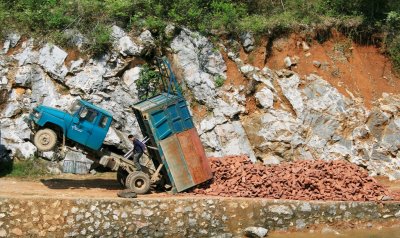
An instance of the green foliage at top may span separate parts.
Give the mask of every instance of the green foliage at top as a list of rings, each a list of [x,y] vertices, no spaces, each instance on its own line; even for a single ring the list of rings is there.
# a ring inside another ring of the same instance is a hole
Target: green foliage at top
[[[143,27],[149,29],[155,34],[162,34],[164,27],[170,22],[209,34],[213,32],[221,32],[236,35],[244,31],[251,31],[258,34],[280,32],[287,32],[294,28],[308,26],[323,25],[329,22],[349,23],[349,26],[361,27],[378,32],[380,28],[389,31],[387,41],[388,51],[393,59],[398,41],[397,36],[399,31],[398,17],[400,13],[400,1],[388,0],[249,0],[122,0],[0,0],[0,23],[2,27],[0,32],[4,34],[7,30],[17,29],[22,33],[36,34],[35,37],[45,37],[63,42],[68,42],[62,39],[64,29],[77,29],[88,38],[89,43],[86,49],[90,52],[99,53],[108,49],[111,45],[110,32],[110,26],[116,24],[129,30]]]
[[[378,1],[374,0],[266,0],[174,0],[168,1],[158,0],[30,0],[0,0],[0,22],[22,29],[48,34],[54,31],[61,31],[67,28],[76,28],[88,34],[95,31],[95,26],[102,24],[106,25],[117,24],[124,27],[139,26],[148,27],[156,31],[161,29],[169,22],[174,22],[187,27],[207,33],[213,30],[223,30],[232,33],[251,29],[256,32],[264,32],[274,27],[285,28],[298,24],[320,23],[328,17],[342,18],[361,17],[367,22],[384,21],[390,11],[398,12],[400,8],[400,1],[382,0]]]
[[[238,25],[240,21],[246,14],[246,8],[244,4],[240,4],[224,1],[217,1],[213,0],[211,4],[211,12],[209,20],[211,21],[209,26],[213,29],[221,29],[226,30],[229,32],[233,32],[239,30]]]

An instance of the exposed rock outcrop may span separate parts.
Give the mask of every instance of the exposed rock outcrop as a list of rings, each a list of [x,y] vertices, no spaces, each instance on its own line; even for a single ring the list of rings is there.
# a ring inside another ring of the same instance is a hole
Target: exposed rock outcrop
[[[272,164],[299,159],[322,159],[327,160],[344,159],[367,168],[373,175],[383,174],[392,179],[400,179],[400,96],[384,94],[372,110],[367,110],[356,97],[347,98],[334,87],[318,75],[301,76],[287,69],[275,71],[266,67],[261,69],[241,60],[237,51],[230,50],[229,46],[215,45],[208,39],[198,33],[170,25],[166,30],[171,41],[168,55],[178,80],[182,83],[186,98],[192,107],[199,105],[205,108],[206,113],[200,114],[193,110],[193,115],[202,141],[209,156],[223,156],[235,154],[246,154],[253,161],[259,160],[266,164]],[[106,138],[105,143],[123,149],[129,147],[126,138],[127,134],[141,134],[131,106],[138,101],[136,82],[139,78],[142,67],[133,61],[155,53],[157,39],[147,30],[139,34],[128,33],[115,25],[112,29],[113,50],[100,57],[88,59],[84,57],[65,63],[68,53],[55,45],[47,44],[35,46],[32,39],[22,41],[18,34],[10,35],[5,39],[3,52],[0,56],[0,80],[8,94],[7,102],[2,104],[0,110],[1,143],[15,156],[30,157],[35,153],[36,149],[30,141],[30,131],[24,119],[31,108],[39,104],[43,104],[65,110],[78,98],[82,98],[102,107],[112,113],[115,121]],[[216,82],[227,78],[227,65],[221,52],[225,50],[229,60],[235,63],[238,70],[246,80],[242,85],[230,85],[227,79],[222,86]],[[254,50],[254,38],[249,34],[244,34],[241,39],[242,45],[247,52]],[[296,59],[288,57],[287,63],[288,69],[295,63]],[[253,99],[255,109],[249,110],[249,99]],[[5,53],[20,44],[11,55]]]

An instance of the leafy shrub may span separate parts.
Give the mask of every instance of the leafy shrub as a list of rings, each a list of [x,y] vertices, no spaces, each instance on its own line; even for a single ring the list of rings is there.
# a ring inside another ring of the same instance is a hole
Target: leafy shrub
[[[111,37],[111,31],[110,27],[102,24],[99,24],[94,28],[90,35],[92,42],[89,47],[89,52],[90,52],[96,55],[101,54],[109,50],[112,44]]]
[[[153,96],[154,96],[160,93],[161,92],[160,77],[160,73],[151,68],[146,64],[145,64],[141,70],[140,73],[139,79],[135,81],[137,88],[140,101]]]
[[[151,16],[148,16],[144,22],[144,26],[149,29],[153,31],[161,31],[165,28],[166,24],[165,21],[157,17]]]
[[[217,75],[216,77],[215,75],[214,82],[216,87],[220,87],[224,85],[225,79],[223,76],[219,75]]]
[[[393,33],[400,30],[400,11],[398,12],[394,11],[390,11],[387,16],[386,21],[388,27],[391,32],[392,33]]]
[[[388,51],[393,63],[394,67],[398,73],[399,71],[400,73],[400,36],[398,36],[391,42],[390,43],[388,47]]]
[[[211,27],[214,29],[225,29],[232,32],[238,29],[237,25],[242,17],[246,15],[246,8],[241,4],[236,4],[229,1],[218,1],[214,0],[211,4],[211,13],[209,19],[210,19]]]
[[[127,22],[133,13],[133,1],[129,0],[106,0],[104,1],[105,7],[105,12],[111,17],[123,21]]]

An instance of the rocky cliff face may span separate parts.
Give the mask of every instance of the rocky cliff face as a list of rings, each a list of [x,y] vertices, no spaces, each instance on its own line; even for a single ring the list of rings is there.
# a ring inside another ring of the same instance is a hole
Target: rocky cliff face
[[[204,36],[186,29],[166,32],[173,39],[166,50],[176,74],[181,81],[194,115],[196,126],[209,156],[247,154],[251,160],[271,164],[300,159],[345,159],[367,168],[374,175],[382,174],[394,179],[400,179],[400,95],[384,94],[371,110],[367,110],[357,97],[347,98],[321,77],[315,74],[301,76],[287,69],[275,71],[268,68],[260,69],[252,65],[243,63],[237,52],[237,47],[244,47],[247,52],[254,49],[254,40],[250,34],[244,34],[240,43],[232,40],[216,45]],[[113,50],[99,58],[70,58],[65,50],[50,44],[36,45],[32,39],[24,40],[16,33],[5,38],[3,52],[0,56],[0,78],[9,95],[0,107],[1,144],[16,157],[29,157],[35,154],[36,148],[30,141],[30,131],[24,119],[33,107],[41,103],[65,110],[77,98],[83,98],[112,112],[116,121],[106,137],[106,144],[122,148],[127,148],[126,137],[128,133],[140,134],[131,106],[138,101],[135,81],[139,78],[141,63],[156,49],[155,40],[149,31],[133,36],[114,26],[112,35],[114,42]],[[245,80],[241,85],[230,84],[228,79],[221,87],[221,82],[227,78],[227,61],[232,62]],[[256,100],[257,106],[253,111],[247,108],[249,101]],[[205,108],[204,113],[198,113],[195,108],[200,107]],[[76,40],[77,49],[81,41]],[[229,56],[224,59],[222,53]]]

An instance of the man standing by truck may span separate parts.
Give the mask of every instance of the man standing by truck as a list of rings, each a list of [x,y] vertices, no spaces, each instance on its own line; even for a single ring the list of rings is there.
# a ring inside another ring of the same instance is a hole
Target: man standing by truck
[[[137,170],[141,171],[141,166],[139,161],[146,149],[146,148],[145,144],[140,141],[137,137],[133,135],[129,135],[128,138],[130,140],[131,140],[134,146],[134,148],[133,161],[137,169]]]

